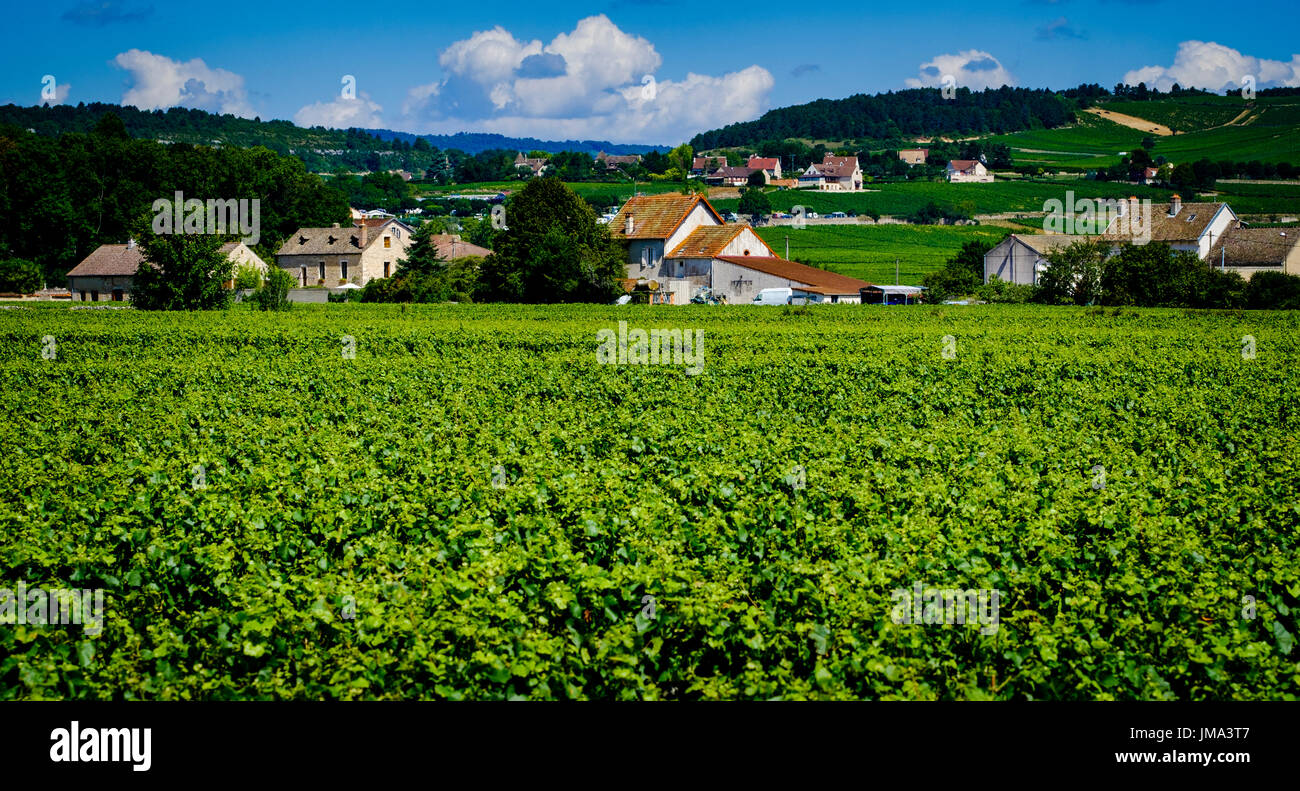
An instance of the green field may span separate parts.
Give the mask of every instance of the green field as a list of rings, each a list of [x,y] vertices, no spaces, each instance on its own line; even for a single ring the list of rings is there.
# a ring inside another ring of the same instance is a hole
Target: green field
[[[1179,699],[1295,699],[1300,693],[1295,637],[1300,606],[1300,319],[1294,314],[1004,307],[886,308],[370,306],[345,303],[266,313],[163,314],[58,308],[0,311],[0,383],[9,400],[0,431],[0,587],[103,589],[103,632],[92,636],[80,625],[0,624],[0,699]],[[704,333],[698,376],[679,365],[599,365],[596,333],[620,323]],[[928,607],[916,623],[900,600],[915,589],[967,590],[982,603],[964,625]]]
[[[971,215],[1016,212],[1042,212],[1048,199],[1064,200],[1067,192],[1072,191],[1076,198],[1124,198],[1131,195],[1165,202],[1172,191],[1118,183],[1088,181],[1080,179],[1055,180],[1002,180],[987,184],[951,184],[944,182],[912,182],[868,184],[864,192],[844,193],[798,190],[771,191],[769,196],[774,211],[789,211],[797,204],[822,214],[834,211],[852,211],[862,214],[874,212],[881,215],[904,216],[920,210],[930,202]],[[736,211],[738,199],[714,200],[713,205],[721,211]]]
[[[1162,155],[1174,163],[1201,159],[1300,163],[1300,100],[1295,97],[1268,97],[1258,99],[1250,115],[1237,126],[1221,126],[1235,119],[1248,105],[1237,95],[1226,96],[1190,97],[1148,102],[1110,102],[1100,105],[1106,109],[1152,121],[1180,131],[1179,135],[1156,137],[1153,155]],[[1147,134],[1080,111],[1078,123],[1057,129],[1028,131],[989,137],[988,141],[1011,146],[1015,165],[1038,165],[1048,168],[1067,166],[1093,169],[1120,164],[1120,152],[1133,151]]]
[[[996,243],[1007,235],[1007,229],[990,226],[926,226],[887,224],[883,225],[810,225],[798,230],[787,226],[765,226],[755,230],[781,256],[786,256],[786,239],[789,238],[789,256],[800,261],[871,282],[891,284],[895,282],[895,258],[899,260],[898,266],[899,282],[918,286],[923,275],[941,268],[967,241],[978,240]]]

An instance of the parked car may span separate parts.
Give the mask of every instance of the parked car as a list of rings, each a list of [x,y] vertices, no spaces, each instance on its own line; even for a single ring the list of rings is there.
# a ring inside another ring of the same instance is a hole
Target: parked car
[[[775,216],[780,219],[792,219],[793,215],[785,212],[781,212],[776,214]]]
[[[821,216],[816,212],[808,212],[804,217],[811,219],[817,219]]]
[[[769,288],[760,290],[753,300],[753,304],[758,305],[785,305],[789,304],[793,295],[793,289],[787,287],[785,288]]]
[[[736,213],[732,212],[728,212],[725,216],[726,222],[738,222],[739,219]]]
[[[831,212],[826,215],[827,218],[847,218],[847,214],[844,212],[837,211],[835,212]]]

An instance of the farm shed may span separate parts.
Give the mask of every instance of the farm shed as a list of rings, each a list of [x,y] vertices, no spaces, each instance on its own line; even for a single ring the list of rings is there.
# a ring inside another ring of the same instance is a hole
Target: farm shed
[[[862,288],[860,292],[862,304],[901,305],[916,304],[922,302],[924,287],[899,285],[881,285],[873,284]]]

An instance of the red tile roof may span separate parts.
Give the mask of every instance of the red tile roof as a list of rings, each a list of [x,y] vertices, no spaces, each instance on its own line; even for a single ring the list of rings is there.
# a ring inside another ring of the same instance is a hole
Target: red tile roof
[[[757,169],[774,170],[778,167],[780,163],[778,158],[750,157],[747,163],[747,167]]]
[[[718,256],[719,260],[789,280],[806,284],[806,290],[829,295],[842,294],[858,295],[860,289],[872,284],[865,281],[841,275],[772,256]]]
[[[666,257],[671,258],[714,258],[738,235],[749,226],[743,225],[714,225],[698,227]]]
[[[666,239],[673,234],[697,204],[703,204],[719,225],[723,224],[722,218],[706,199],[700,195],[667,194],[636,196],[628,200],[609,224],[612,235],[616,238],[627,239]],[[632,235],[626,234],[627,215],[633,216],[634,227]]]

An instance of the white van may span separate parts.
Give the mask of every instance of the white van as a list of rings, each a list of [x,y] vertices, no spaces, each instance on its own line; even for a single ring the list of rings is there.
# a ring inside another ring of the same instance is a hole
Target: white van
[[[753,300],[753,304],[758,305],[785,305],[790,304],[794,289],[788,288],[769,288],[760,290]]]

